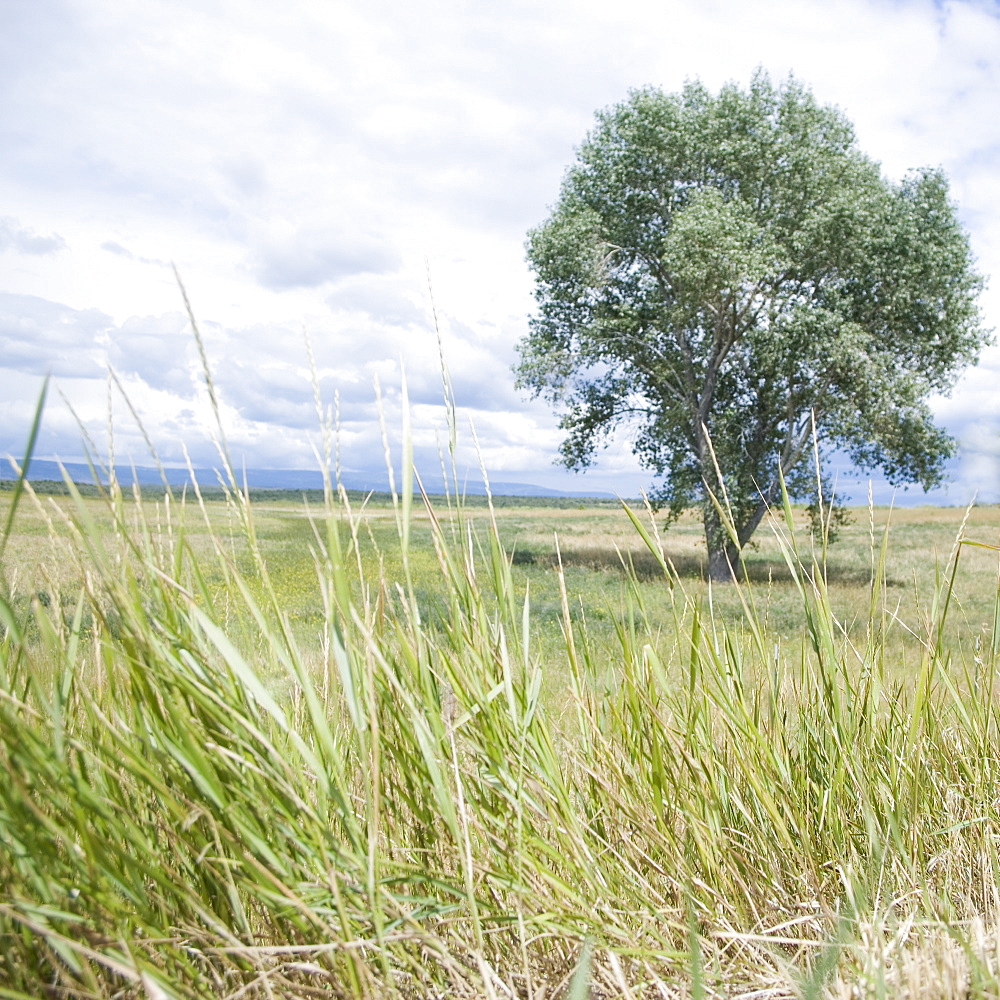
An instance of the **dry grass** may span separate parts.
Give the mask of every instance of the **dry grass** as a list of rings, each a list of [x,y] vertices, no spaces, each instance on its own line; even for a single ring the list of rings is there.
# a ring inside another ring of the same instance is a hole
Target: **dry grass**
[[[996,997],[1000,992],[996,927],[1000,832],[994,774],[999,764],[996,551],[954,545],[962,511],[897,510],[882,560],[884,512],[863,513],[822,565],[814,562],[797,513],[789,508],[749,558],[749,585],[709,588],[699,577],[699,525],[686,517],[650,549],[655,524],[607,510],[354,510],[334,501],[310,518],[280,505],[140,503],[112,492],[106,499],[23,502],[0,565],[0,761],[8,778],[0,788],[0,997],[470,996],[543,998],[622,997]],[[979,542],[996,542],[1000,511],[974,508],[964,531]]]

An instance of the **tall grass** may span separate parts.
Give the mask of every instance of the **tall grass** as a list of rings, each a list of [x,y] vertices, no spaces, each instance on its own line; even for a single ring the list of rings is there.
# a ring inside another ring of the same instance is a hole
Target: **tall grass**
[[[532,644],[532,595],[515,585],[511,557],[494,518],[481,531],[453,498],[445,512],[426,504],[445,608],[433,623],[423,621],[409,569],[413,471],[405,455],[396,518],[398,578],[367,572],[361,556],[365,519],[333,483],[313,518],[312,554],[324,611],[318,644],[301,648],[255,532],[255,509],[233,476],[226,486],[232,531],[220,529],[198,494],[149,503],[112,480],[96,505],[75,492],[67,514],[33,497],[26,481],[11,504],[0,549],[16,529],[19,503],[36,502],[71,539],[77,586],[47,603],[18,592],[15,567],[0,563],[0,997],[466,996],[548,998],[555,996],[996,996],[1000,989],[1000,947],[996,935],[998,844],[997,622],[990,642],[960,661],[939,642],[963,545],[957,544],[908,682],[884,654],[895,623],[882,593],[888,538],[873,538],[870,615],[863,643],[851,640],[830,609],[820,552],[799,551],[788,506],[782,547],[801,599],[802,633],[794,642],[773,637],[757,612],[753,585],[736,585],[746,615],[731,623],[671,571],[651,518],[629,515],[678,597],[671,621],[652,620],[634,575],[623,592],[614,663],[576,615],[560,569],[569,714],[556,714],[541,700],[543,666]],[[210,546],[191,542],[197,522]]]

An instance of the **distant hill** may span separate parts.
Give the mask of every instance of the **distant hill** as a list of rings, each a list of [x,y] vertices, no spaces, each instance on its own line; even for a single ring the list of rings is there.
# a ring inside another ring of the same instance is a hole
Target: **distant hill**
[[[323,480],[320,471],[247,469],[236,474],[252,489],[303,491],[323,489]],[[171,486],[181,487],[192,483],[189,471],[183,468],[167,468],[162,471],[154,468],[115,465],[116,476],[120,482],[145,486],[162,484],[164,476]],[[531,484],[491,481],[490,489],[494,496],[585,498],[615,498],[613,493],[599,491],[563,491]],[[94,475],[86,463],[63,463],[35,459],[30,463],[28,479],[34,481],[62,481],[64,469],[73,482],[87,484],[94,483]],[[389,488],[388,477],[369,477],[345,474],[342,483],[348,490],[387,492]],[[214,469],[194,469],[196,483],[204,488],[220,486],[220,477]],[[486,489],[481,480],[470,478],[460,484],[460,492],[471,495],[485,495]],[[438,477],[423,480],[424,489],[431,495],[445,492],[443,479]],[[0,481],[16,479],[8,463],[0,463]],[[448,492],[455,492],[450,483]]]

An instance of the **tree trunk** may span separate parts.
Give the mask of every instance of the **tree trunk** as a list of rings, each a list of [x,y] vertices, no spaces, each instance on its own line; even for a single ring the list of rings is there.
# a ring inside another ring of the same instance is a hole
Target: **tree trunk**
[[[743,572],[739,557],[739,550],[730,542],[726,544],[709,546],[708,559],[708,579],[713,582],[720,582],[727,583],[742,579]]]
[[[704,512],[704,525],[708,554],[708,579],[713,582],[722,582],[727,583],[742,579],[743,572],[740,560],[740,549],[723,527],[713,506]]]

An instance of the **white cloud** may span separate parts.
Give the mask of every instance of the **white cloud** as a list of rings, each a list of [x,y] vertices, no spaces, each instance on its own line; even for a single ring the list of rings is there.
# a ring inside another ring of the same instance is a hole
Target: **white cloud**
[[[401,369],[424,418],[428,461],[441,379],[427,273],[459,405],[475,417],[484,453],[499,472],[572,487],[645,480],[625,442],[616,440],[582,481],[553,468],[560,436],[553,414],[514,391],[510,368],[533,301],[522,246],[526,229],[542,221],[595,110],[624,98],[629,88],[652,83],[673,91],[695,75],[714,88],[763,66],[778,80],[793,71],[823,101],[837,103],[856,124],[860,143],[894,177],[923,164],[944,166],[984,271],[1000,271],[1000,19],[995,5],[975,0],[786,0],[768,5],[726,0],[557,0],[488,6],[471,0],[286,2],[279,8],[262,0],[151,0],[139,5],[107,0],[11,0],[0,37],[0,247],[5,265],[0,292],[0,363],[6,367],[5,430],[14,437],[30,422],[31,388],[46,369],[69,381],[81,417],[100,429],[106,419],[103,367],[109,360],[130,386],[159,447],[176,456],[180,438],[209,441],[197,356],[168,261],[176,262],[196,311],[222,398],[231,442],[254,464],[311,466],[314,419],[302,329],[312,338],[323,394],[341,397],[345,464],[370,469],[382,462],[371,385],[378,374],[388,408],[396,407]],[[934,409],[962,441],[969,458],[955,467],[963,482],[988,478],[991,436],[1000,419],[991,387],[1000,373],[995,350]],[[53,414],[48,446],[68,457],[73,424]],[[995,285],[983,301],[989,325],[1000,327],[1000,291]]]

